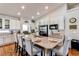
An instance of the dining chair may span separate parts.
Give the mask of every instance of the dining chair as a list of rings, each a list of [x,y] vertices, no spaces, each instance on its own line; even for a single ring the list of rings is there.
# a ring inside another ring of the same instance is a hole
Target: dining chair
[[[36,56],[40,54],[41,56],[41,49],[40,49],[36,47],[35,48],[30,38],[26,38],[28,39],[25,39],[25,45],[26,47],[25,48],[27,52],[30,56]]]
[[[64,42],[63,46],[59,47],[53,49],[53,53],[54,51],[56,55],[61,56],[67,56],[69,51],[69,48],[71,40],[72,39],[68,38],[64,40]]]

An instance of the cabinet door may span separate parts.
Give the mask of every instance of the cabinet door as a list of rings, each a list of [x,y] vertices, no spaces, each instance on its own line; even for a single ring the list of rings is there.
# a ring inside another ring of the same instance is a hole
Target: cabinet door
[[[12,42],[12,36],[9,34],[8,34],[4,36],[4,44],[7,44]]]
[[[3,36],[0,36],[0,46],[3,45]]]

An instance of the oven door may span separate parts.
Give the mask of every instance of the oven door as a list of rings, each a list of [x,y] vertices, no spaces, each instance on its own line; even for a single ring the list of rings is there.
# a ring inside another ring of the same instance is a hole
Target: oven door
[[[39,26],[39,35],[42,36],[48,36],[48,25],[41,25],[43,26]]]

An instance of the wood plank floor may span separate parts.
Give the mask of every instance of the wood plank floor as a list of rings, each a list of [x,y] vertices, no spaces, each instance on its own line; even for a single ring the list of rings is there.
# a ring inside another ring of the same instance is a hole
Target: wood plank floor
[[[69,56],[79,56],[79,51],[74,49],[69,49]]]
[[[15,44],[8,44],[10,45],[2,46],[0,48],[0,56],[17,56],[17,54],[15,52]]]
[[[19,54],[15,52],[15,44],[10,44],[5,46],[0,47],[0,56],[17,56]],[[69,49],[69,53],[68,56],[79,56],[79,51],[78,51],[74,49]]]

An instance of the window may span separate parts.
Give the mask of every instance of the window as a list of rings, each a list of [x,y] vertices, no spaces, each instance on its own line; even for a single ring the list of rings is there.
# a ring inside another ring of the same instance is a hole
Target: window
[[[22,31],[26,31],[30,32],[30,25],[28,24],[23,24],[22,27]]]
[[[2,19],[0,19],[0,29],[2,29]]]
[[[5,23],[5,29],[9,29],[10,27],[10,20],[7,20],[6,18]]]
[[[28,31],[28,25],[24,24],[23,25],[23,31]]]

